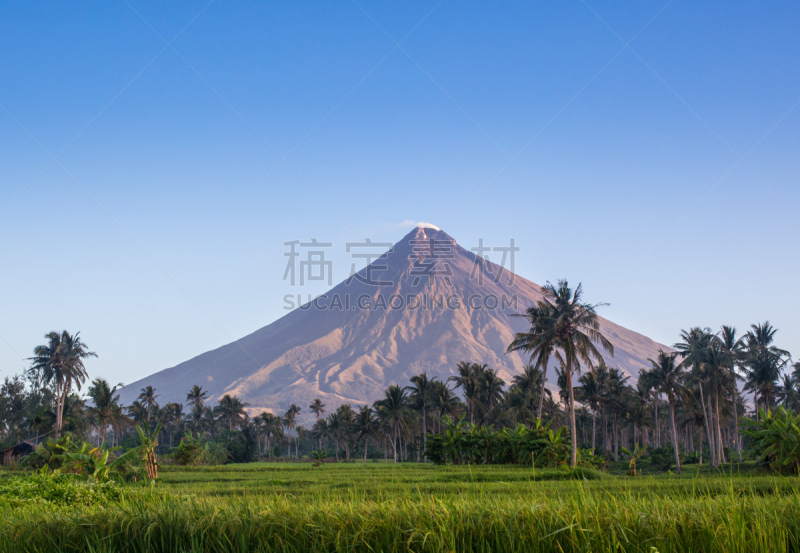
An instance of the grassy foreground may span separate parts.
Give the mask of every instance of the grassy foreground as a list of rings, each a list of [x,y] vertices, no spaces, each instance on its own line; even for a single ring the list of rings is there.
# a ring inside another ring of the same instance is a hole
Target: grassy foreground
[[[458,551],[726,551],[800,551],[800,497],[796,479],[750,474],[692,474],[691,468],[682,476],[667,475],[633,478],[588,472],[578,474],[518,467],[388,465],[371,463],[327,466],[258,464],[189,470],[167,469],[154,487],[126,489],[119,500],[90,505],[29,501],[0,496],[0,551]]]

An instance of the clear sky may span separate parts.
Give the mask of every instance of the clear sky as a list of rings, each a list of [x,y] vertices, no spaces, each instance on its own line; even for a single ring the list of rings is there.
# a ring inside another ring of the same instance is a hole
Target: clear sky
[[[351,260],[344,243],[366,239],[397,242],[416,220],[439,225],[462,245],[507,245],[511,237],[519,247],[515,271],[537,283],[565,277],[584,284],[587,300],[611,303],[600,314],[664,343],[673,344],[682,328],[731,324],[741,328],[768,319],[780,330],[778,344],[800,355],[798,215],[800,211],[800,5],[796,2],[599,2],[332,1],[328,2],[154,2],[117,0],[98,2],[5,2],[0,14],[0,377],[19,371],[47,330],[78,330],[100,357],[89,362],[90,375],[128,383],[247,334],[285,315],[283,295],[299,291],[284,280],[286,240],[332,242],[333,284],[348,276]],[[301,293],[321,293],[328,286],[315,282]]]

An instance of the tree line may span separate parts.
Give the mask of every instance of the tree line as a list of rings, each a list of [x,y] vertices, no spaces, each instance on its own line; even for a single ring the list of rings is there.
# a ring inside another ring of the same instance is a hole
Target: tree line
[[[43,345],[37,346],[26,373],[6,378],[0,387],[0,445],[6,446],[28,438],[55,437],[68,433],[98,444],[118,445],[133,437],[136,423],[160,421],[162,450],[173,448],[187,436],[207,436],[212,439],[242,435],[252,453],[247,456],[294,458],[331,452],[337,458],[382,457],[396,461],[425,461],[428,438],[446,433],[449,421],[461,420],[476,429],[491,432],[524,426],[532,430],[541,420],[571,437],[571,464],[575,466],[579,447],[616,461],[622,449],[670,447],[678,472],[684,460],[708,461],[713,467],[742,456],[740,417],[758,418],[758,410],[782,405],[800,411],[800,362],[792,365],[790,353],[775,346],[776,329],[767,322],[753,325],[741,336],[732,326],[722,326],[718,331],[697,327],[684,331],[669,351],[660,351],[638,375],[636,383],[613,364],[613,346],[600,331],[595,306],[582,301],[582,286],[571,289],[566,281],[543,287],[543,298],[523,313],[528,329],[516,335],[507,349],[530,357],[530,363],[507,383],[488,365],[467,361],[459,362],[448,380],[439,380],[424,373],[413,376],[406,386],[390,385],[381,398],[370,405],[341,405],[329,413],[320,398],[303,407],[293,404],[282,414],[264,412],[252,417],[239,397],[224,395],[211,407],[207,392],[196,384],[187,391],[185,401],[160,404],[157,390],[147,385],[131,405],[121,406],[116,387],[100,377],[91,381],[81,396],[88,377],[83,361],[94,355],[76,332],[49,332]],[[304,411],[316,420],[308,429],[297,422]],[[555,371],[557,385],[552,390],[545,385],[549,368]],[[742,391],[753,395],[753,409],[748,413]]]

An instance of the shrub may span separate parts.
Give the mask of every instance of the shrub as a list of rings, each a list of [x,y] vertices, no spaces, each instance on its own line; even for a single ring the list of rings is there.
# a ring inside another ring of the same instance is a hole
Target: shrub
[[[117,502],[125,495],[118,484],[113,481],[98,482],[82,479],[76,475],[55,473],[53,474],[35,473],[21,477],[14,477],[0,480],[0,497],[12,503],[24,504],[32,502],[61,505],[96,505],[111,501]]]
[[[199,434],[195,437],[191,432],[187,432],[181,440],[180,444],[170,454],[177,465],[186,466],[208,466],[225,464],[231,456],[224,445],[212,440],[208,439],[206,433]]]
[[[426,454],[430,460],[438,464],[450,462],[454,464],[533,464],[538,467],[549,467],[566,466],[570,457],[570,445],[569,436],[563,426],[554,432],[550,427],[550,423],[542,424],[538,420],[531,429],[519,423],[515,428],[492,432],[491,427],[480,428],[465,422],[463,418],[456,422],[446,417],[446,433],[430,436],[427,441]],[[602,468],[603,460],[592,457],[585,451],[581,451],[579,457],[580,464]]]
[[[800,415],[795,415],[780,406],[776,412],[760,410],[760,421],[743,420],[743,434],[750,438],[746,447],[747,451],[755,456],[759,464],[778,472],[797,474],[800,470]]]

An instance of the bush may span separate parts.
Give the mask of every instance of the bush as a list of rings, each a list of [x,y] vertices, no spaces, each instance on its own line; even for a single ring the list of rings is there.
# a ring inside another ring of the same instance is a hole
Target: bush
[[[490,428],[479,428],[463,420],[455,422],[446,417],[446,433],[430,436],[427,441],[426,454],[434,463],[441,464],[449,462],[456,464],[515,464],[534,465],[538,467],[554,467],[567,465],[571,454],[569,436],[563,426],[554,432],[550,428],[550,423],[542,425],[539,420],[531,429],[519,424],[515,428],[492,432]],[[604,464],[602,459],[593,457],[583,450],[579,452],[579,464],[601,468]]]
[[[125,494],[116,482],[110,481],[101,482],[86,480],[74,475],[57,473],[53,474],[34,473],[23,477],[14,477],[0,480],[0,497],[13,503],[25,504],[31,502],[60,505],[95,505],[111,501],[118,502]]]
[[[191,432],[187,432],[181,440],[180,444],[169,454],[177,465],[186,466],[208,466],[225,464],[231,456],[228,450],[224,445],[212,440],[207,439],[206,433],[193,436]]]
[[[746,450],[757,458],[759,464],[777,472],[796,474],[800,471],[800,415],[795,415],[780,406],[776,412],[760,410],[760,421],[744,420],[742,433],[750,439],[747,445]]]

